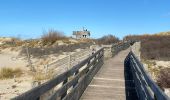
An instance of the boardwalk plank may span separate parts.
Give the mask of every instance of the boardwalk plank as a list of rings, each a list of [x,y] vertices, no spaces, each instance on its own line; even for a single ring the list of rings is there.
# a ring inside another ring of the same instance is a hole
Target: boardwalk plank
[[[132,84],[131,86],[130,84],[134,83],[133,82],[132,80],[126,80],[125,77],[125,73],[124,62],[125,58],[128,54],[129,53],[129,49],[122,51],[119,54],[112,58],[105,61],[104,64],[99,71],[95,76],[90,84],[87,88],[84,93],[80,99],[81,100],[126,100],[127,96],[126,94],[131,95],[130,92],[128,93],[125,92],[130,91],[131,91],[134,93],[135,89]],[[130,87],[125,86],[128,84],[129,84]],[[126,85],[125,83],[126,81]]]

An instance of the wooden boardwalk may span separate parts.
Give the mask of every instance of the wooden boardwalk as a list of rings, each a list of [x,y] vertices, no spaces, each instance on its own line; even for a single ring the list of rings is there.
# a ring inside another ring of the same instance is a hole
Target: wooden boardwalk
[[[105,61],[104,64],[99,71],[95,76],[92,81],[87,88],[81,97],[80,100],[137,100],[136,92],[135,91],[134,84],[131,78],[128,68],[124,67],[124,61],[129,52],[129,49],[122,51],[117,55],[116,56]]]

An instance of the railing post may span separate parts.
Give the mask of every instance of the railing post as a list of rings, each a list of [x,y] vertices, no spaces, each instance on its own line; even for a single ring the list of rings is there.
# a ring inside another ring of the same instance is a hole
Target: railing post
[[[107,58],[111,58],[113,54],[112,53],[112,45],[102,45],[102,46],[104,49],[104,57]]]
[[[64,93],[61,95],[61,99],[63,99],[67,94],[67,88]],[[68,81],[68,78],[66,78],[63,83],[64,86]]]
[[[85,89],[91,81],[94,76],[100,68],[102,65],[102,58],[100,57],[103,57],[103,49],[102,47],[99,51],[95,52],[95,54],[88,58],[84,60],[80,63],[67,71],[44,83],[37,87],[36,87],[29,91],[25,92],[25,93],[14,98],[11,100],[38,100],[43,98],[44,97],[50,100],[56,100],[56,98],[62,100],[60,99],[71,100],[78,100],[82,94]],[[50,95],[48,95],[49,91],[53,90],[54,88],[55,92],[55,93],[50,92]],[[72,80],[70,77],[74,76]],[[96,65],[94,62],[96,61]],[[60,87],[58,86],[63,85]],[[48,68],[47,65],[46,68]],[[70,80],[68,79],[70,78]],[[96,56],[96,59],[95,58]],[[76,88],[73,88],[74,87]]]
[[[90,59],[87,63],[87,67],[88,67],[90,63]],[[86,72],[87,74],[88,72],[90,67],[89,67]]]
[[[67,70],[69,70],[71,65],[71,55],[69,53],[68,58],[68,65]]]
[[[77,85],[78,81],[78,79],[73,86],[73,88]],[[78,69],[75,73],[75,77],[79,72],[79,71]]]

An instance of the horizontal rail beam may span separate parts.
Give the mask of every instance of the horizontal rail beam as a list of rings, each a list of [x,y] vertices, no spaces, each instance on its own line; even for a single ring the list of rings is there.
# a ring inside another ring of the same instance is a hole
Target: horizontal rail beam
[[[150,100],[170,100],[170,99],[158,86],[152,79],[145,70],[142,63],[139,61],[135,54],[131,51],[127,57],[130,63],[130,67],[131,67],[133,73],[133,77],[136,87],[137,93],[138,91],[138,95],[140,99],[141,100],[145,100],[143,99]]]
[[[75,98],[79,98],[87,86],[88,84],[85,80],[91,79],[88,77],[88,74],[91,75],[91,73],[87,73],[91,71],[93,73],[92,77],[93,76],[96,74],[96,70],[99,70],[103,63],[103,55],[104,51],[102,47],[101,49],[96,52],[91,56],[84,60],[78,64],[74,66],[69,70],[63,73],[49,81],[40,85],[39,86],[32,89],[12,99],[13,100],[36,100],[40,98],[41,98],[42,95],[56,87],[58,85],[62,83],[64,83],[58,90],[54,91],[53,96],[56,98],[66,98],[68,94],[67,92],[71,93],[67,90],[72,87],[71,91],[73,92],[74,88],[78,86],[83,87],[80,83],[81,80],[84,80],[85,83],[83,83],[87,85],[85,87],[79,90],[75,90],[81,92],[75,96],[77,97]],[[81,68],[86,67],[83,69]],[[91,80],[87,81],[90,82]],[[86,78],[82,78],[85,77],[86,76]],[[52,99],[52,98],[53,97],[49,98]],[[76,100],[78,99],[73,99]],[[75,74],[76,72],[76,76]],[[66,95],[63,95],[64,94]],[[62,97],[63,96],[65,97]]]

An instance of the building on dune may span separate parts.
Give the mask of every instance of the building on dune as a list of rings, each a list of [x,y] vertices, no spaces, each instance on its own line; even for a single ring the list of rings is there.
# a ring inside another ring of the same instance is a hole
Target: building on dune
[[[76,39],[86,39],[90,38],[90,31],[88,31],[88,30],[83,28],[83,31],[73,31],[73,37],[74,35]]]

